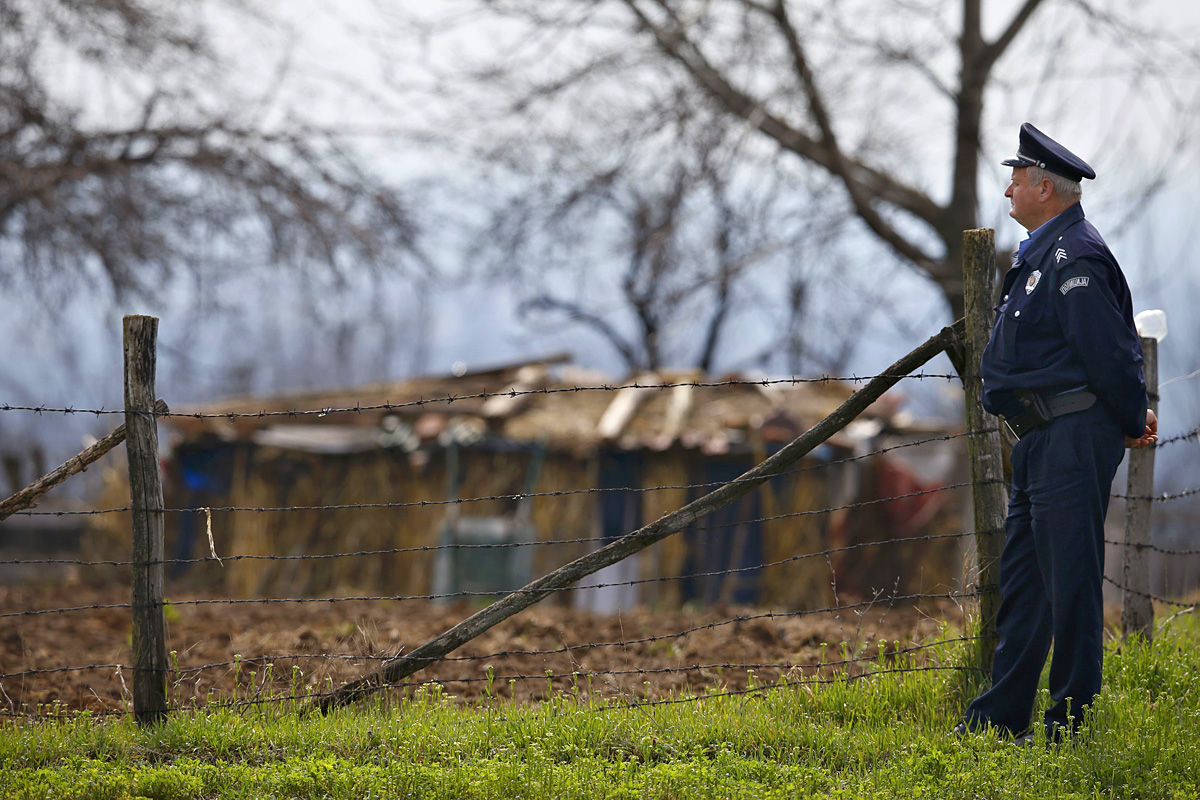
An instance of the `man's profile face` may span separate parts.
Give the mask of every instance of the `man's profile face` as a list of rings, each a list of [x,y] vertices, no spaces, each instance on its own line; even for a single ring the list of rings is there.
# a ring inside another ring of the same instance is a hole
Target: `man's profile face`
[[[1039,217],[1039,189],[1038,185],[1030,183],[1027,178],[1027,167],[1017,167],[1012,170],[1011,182],[1005,192],[1005,196],[1011,200],[1010,216],[1028,230],[1032,230],[1038,226],[1034,223]]]

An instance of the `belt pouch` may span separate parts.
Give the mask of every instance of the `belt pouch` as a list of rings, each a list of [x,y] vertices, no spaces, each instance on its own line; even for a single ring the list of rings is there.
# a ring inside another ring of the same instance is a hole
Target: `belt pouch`
[[[1053,422],[1054,416],[1044,398],[1037,392],[1029,390],[1017,390],[1016,395],[1023,409],[1020,416],[1023,422],[1027,420],[1031,427],[1040,428]]]

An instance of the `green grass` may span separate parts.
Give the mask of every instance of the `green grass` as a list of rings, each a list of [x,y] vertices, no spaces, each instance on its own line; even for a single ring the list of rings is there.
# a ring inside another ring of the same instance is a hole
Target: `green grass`
[[[1200,798],[1200,628],[1189,614],[1174,621],[1152,645],[1111,646],[1106,659],[1105,690],[1080,737],[1059,747],[1020,749],[990,734],[956,740],[949,733],[970,691],[961,672],[914,672],[811,687],[772,688],[757,694],[637,708],[606,709],[566,694],[539,705],[519,706],[499,701],[465,706],[431,689],[404,699],[345,709],[328,716],[299,716],[296,709],[276,705],[177,713],[163,726],[144,732],[127,719],[79,718],[0,724],[0,797],[9,798],[357,798],[803,798],[1181,798]]]

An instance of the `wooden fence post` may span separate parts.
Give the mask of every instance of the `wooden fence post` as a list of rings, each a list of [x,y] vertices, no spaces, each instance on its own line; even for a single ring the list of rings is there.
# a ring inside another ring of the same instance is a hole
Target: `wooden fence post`
[[[976,643],[975,665],[990,676],[997,636],[996,617],[1000,602],[998,583],[999,561],[1004,542],[1004,527],[1007,503],[998,419],[984,412],[982,404],[982,380],[979,376],[982,353],[989,339],[993,318],[996,254],[993,229],[964,230],[963,239],[964,251],[963,262],[966,333],[964,337],[965,371],[963,377],[967,429],[976,433],[968,437],[968,454],[970,462],[976,554],[976,585],[981,592],[979,602],[979,638]]]
[[[163,721],[167,713],[166,689],[167,665],[163,604],[164,570],[163,492],[160,475],[155,390],[157,318],[131,315],[124,318],[125,426],[132,513],[132,645],[134,662],[133,699],[135,717],[139,725],[146,726]]]
[[[1152,508],[1151,494],[1153,490],[1155,447],[1130,451],[1129,457],[1122,572],[1122,630],[1125,638],[1138,632],[1150,641],[1153,631],[1153,608],[1150,593],[1150,523]],[[1145,381],[1150,400],[1150,407],[1157,415],[1158,405],[1157,350],[1158,342],[1155,338],[1141,337],[1144,362]]]

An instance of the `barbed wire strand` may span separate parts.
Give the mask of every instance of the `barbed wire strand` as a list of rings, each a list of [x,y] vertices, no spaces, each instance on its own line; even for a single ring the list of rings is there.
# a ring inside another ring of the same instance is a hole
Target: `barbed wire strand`
[[[897,650],[890,650],[875,656],[866,656],[840,661],[803,664],[789,662],[773,663],[726,663],[694,664],[678,667],[620,670],[584,670],[589,673],[612,675],[642,673],[656,673],[738,668],[759,669],[825,668],[855,663],[884,656],[893,657],[947,644],[978,640],[979,636],[965,636],[913,645]],[[360,654],[330,653],[284,653],[241,656],[229,660],[190,667],[168,669],[169,681],[177,683],[185,677],[216,669],[231,667],[260,667],[272,665],[277,661],[334,660],[375,662],[392,660],[395,656]],[[453,661],[488,661],[508,657],[515,654],[536,656],[564,655],[576,650],[632,644],[631,640],[617,643],[592,643],[561,647],[550,650],[524,651],[499,651],[492,653],[454,659],[440,659],[438,663]],[[33,669],[0,674],[0,680],[73,672],[118,669],[129,672],[136,672],[138,667],[122,664],[91,664],[86,666]],[[489,680],[547,678],[546,673],[538,675],[495,675],[489,677],[440,677],[430,680],[467,683]],[[577,672],[554,674],[553,678],[567,678]],[[662,638],[677,638],[687,634],[673,633]]]
[[[1190,555],[1200,555],[1200,549],[1171,549],[1149,543],[1137,543],[1118,540],[1104,539],[1105,544],[1155,552],[1165,555],[1175,555],[1179,556]]]
[[[216,512],[249,512],[266,513],[328,511],[366,509],[389,509],[444,506],[486,501],[503,501],[516,502],[528,499],[551,498],[583,494],[602,494],[608,492],[644,493],[657,491],[701,489],[749,480],[736,478],[723,482],[718,481],[694,484],[645,487],[623,487],[591,488],[542,492],[504,494],[455,499],[298,506],[260,507],[238,506],[183,508],[149,508],[144,510],[153,513],[192,513],[209,515]],[[929,439],[878,450],[868,454],[782,472],[773,477],[780,477],[823,468],[877,455],[904,447],[976,434],[970,432]],[[107,509],[89,510],[29,511],[16,512],[11,516],[44,516],[51,517],[94,516],[128,512],[143,509],[127,506]],[[1200,486],[1176,492],[1141,495],[1110,494],[1111,499],[1168,502],[1200,494]],[[587,540],[585,539],[522,543],[518,546],[564,543]],[[365,551],[360,554],[385,554],[392,551]],[[954,486],[977,485],[971,482]],[[89,562],[63,562],[85,564]],[[117,565],[125,562],[110,562]]]
[[[515,590],[463,591],[438,594],[403,595],[351,596],[320,598],[216,598],[172,601],[166,605],[176,606],[228,604],[226,605],[292,603],[296,604],[383,601],[395,602],[419,600],[427,601],[475,597],[499,597],[526,592],[523,588]],[[824,551],[791,556],[782,560],[751,567],[728,568],[724,570],[672,576],[661,576],[616,582],[577,585],[551,590],[551,594],[582,589],[605,588],[698,578],[763,569],[808,558],[827,556],[833,553],[884,545],[940,538],[961,538],[975,535],[974,531],[865,542]],[[24,617],[95,610],[126,609],[132,608],[132,603],[113,603],[0,613],[0,618]]]
[[[93,516],[144,510],[151,513],[191,513],[200,514],[246,512],[273,513],[294,511],[301,512],[367,509],[383,509],[451,505],[481,501],[520,501],[526,499],[612,492],[642,493],[655,491],[696,489],[722,485],[719,481],[711,483],[673,486],[598,488],[573,490],[561,490],[539,493],[521,493],[484,496],[455,500],[366,503],[305,506],[259,507],[228,506],[224,507],[174,508],[135,508],[130,506],[96,510],[76,511],[30,511],[16,512],[11,516]],[[1200,486],[1178,492],[1141,495],[1110,494],[1111,499],[1168,502],[1200,494]],[[547,540],[521,544],[516,546],[564,543],[587,540]],[[981,482],[954,484],[954,487],[977,485]],[[797,470],[792,472],[781,472],[777,477],[801,471]],[[739,483],[739,479],[731,479],[728,483]],[[511,546],[502,544],[485,546]],[[390,551],[377,551],[382,554]],[[192,559],[198,561],[207,559]]]
[[[921,671],[974,670],[979,668],[953,665],[945,666],[936,665],[923,667],[906,667],[872,671],[856,675],[846,674],[825,678],[814,676],[810,679],[781,680],[759,687],[722,692],[708,692],[688,697],[635,703],[640,706],[664,705],[680,702],[689,702],[720,697],[735,696],[811,683],[825,684],[866,677]],[[593,670],[575,670],[557,675],[550,673],[458,679],[429,679],[382,685],[373,690],[418,688],[449,683],[520,680],[576,680],[593,676],[620,674],[654,674],[695,671],[703,667],[688,667],[637,669],[617,671]],[[214,703],[196,704],[172,709],[172,713],[196,713],[300,701],[309,702],[335,695],[336,691],[299,693]],[[56,713],[42,713],[0,712],[0,717],[14,717],[35,719],[50,718],[67,718],[75,716],[125,716],[135,713],[130,709],[112,710],[64,709]],[[882,658],[891,657],[890,652],[848,660],[847,664],[877,662]],[[796,665],[787,668],[827,668],[838,662],[827,662],[826,664]],[[610,705],[590,709],[603,712],[623,707]],[[775,664],[759,668],[783,669]],[[926,647],[936,647],[939,643],[935,642]]]
[[[693,388],[713,388],[737,386],[765,387],[788,385],[868,382],[880,378],[926,380],[962,380],[957,374],[910,373],[901,375],[884,373],[878,375],[822,376],[809,378],[797,377],[770,379],[733,379],[721,381],[692,381],[649,383],[605,384],[584,386],[547,387],[532,389],[511,389],[460,394],[448,394],[407,401],[363,404],[360,400],[353,406],[331,406],[314,409],[262,410],[255,412],[133,412],[162,418],[169,417],[200,419],[222,419],[313,416],[322,417],[332,414],[359,413],[366,411],[393,411],[442,404],[450,405],[466,400],[479,400],[502,397],[511,398],[532,395],[547,395],[586,392],[615,392],[628,389],[661,390],[686,387]],[[38,413],[87,414],[98,416],[127,414],[125,409],[86,408],[16,405],[0,404],[0,411],[22,411]]]
[[[644,707],[694,702],[718,698],[760,693],[765,691],[798,687],[804,685],[825,685],[871,677],[918,672],[963,671],[979,671],[978,667],[953,665],[895,668],[856,674],[847,674],[824,678],[814,676],[810,678],[778,681],[762,686],[739,690],[707,693],[700,695],[619,705],[594,706],[585,710],[602,712],[637,706]],[[169,710],[173,713],[209,713],[214,711],[243,709],[258,706],[317,701],[325,697],[334,696],[337,692],[310,692],[223,702],[187,705]],[[73,709],[62,707],[59,711],[48,713],[37,713],[10,711],[0,711],[0,717],[34,720],[53,719],[124,717],[136,713],[131,709]],[[408,682],[379,687],[385,689],[421,688],[441,683],[431,679],[420,682]],[[530,679],[547,680],[547,675],[526,676]],[[575,678],[586,678],[588,673],[571,674]],[[607,674],[603,672],[590,673],[597,676]],[[498,675],[494,680],[506,680]]]
[[[317,511],[388,508],[405,508],[450,505],[456,506],[468,503],[487,501],[518,501],[526,499],[549,498],[582,494],[601,494],[609,492],[647,493],[656,491],[705,489],[730,483],[734,484],[754,478],[735,478],[728,481],[714,481],[682,485],[663,485],[648,487],[599,487],[541,492],[513,493],[444,500],[426,500],[370,503],[269,507],[243,507],[239,506],[147,509],[152,512],[173,513]],[[997,427],[982,430],[940,435],[882,448],[858,455],[782,471],[771,477],[784,477],[859,461],[905,448],[970,436],[997,432]],[[88,516],[133,511],[132,506],[118,508],[81,511],[16,511],[13,516]]]
[[[1130,495],[1112,494],[1111,497],[1115,499],[1132,500],[1146,500],[1156,502],[1166,502],[1192,496],[1200,493],[1200,486],[1174,493],[1164,493],[1153,495]]]
[[[322,560],[351,557],[433,552],[443,550],[496,549],[588,543],[612,541],[614,537],[595,536],[570,539],[537,540],[521,542],[473,543],[457,543],[322,554],[296,554],[278,555],[246,554],[222,556],[220,561],[260,560],[275,561],[308,560]],[[872,499],[844,505],[805,510],[764,517],[758,517],[726,523],[708,524],[697,524],[690,530],[695,533],[704,533],[742,526],[798,517],[818,515],[892,502],[995,481],[982,481],[947,485],[900,495]],[[104,560],[92,561],[73,559],[26,559],[0,560],[0,565],[35,564],[67,564],[81,566],[149,566],[161,564],[187,564],[217,561],[210,555],[196,558],[141,561]]]
[[[734,690],[658,700],[636,701],[623,705],[607,705],[597,710],[604,711],[686,704],[716,698],[744,696],[758,694],[780,688],[792,688],[804,685],[825,685],[845,681],[854,681],[891,674],[902,674],[920,672],[964,671],[985,673],[980,667],[961,665],[936,665],[932,666],[898,668],[824,678],[785,680],[757,687],[752,687],[742,690]]]
[[[890,604],[900,600],[935,598],[948,598],[956,600],[979,596],[981,590],[989,587],[978,587],[975,591],[932,595],[921,594],[876,598],[858,603],[792,612],[766,612],[749,615],[739,615],[729,619],[716,621],[669,633],[611,642],[589,643],[577,645],[567,645],[551,650],[510,650],[476,656],[447,657],[441,661],[472,661],[487,660],[514,655],[550,655],[566,653],[574,650],[622,647],[638,644],[649,644],[659,641],[678,638],[696,632],[763,619],[792,618],[827,613],[834,613],[877,605],[886,600]],[[367,657],[359,656],[361,660],[392,660],[394,656]],[[183,674],[193,672],[193,668],[176,673]],[[267,656],[259,656],[254,661],[266,660]],[[71,668],[63,668],[55,671],[65,671]],[[243,664],[252,659],[242,659]],[[115,668],[122,665],[109,665]]]
[[[1156,448],[1175,443],[1195,438],[1200,444],[1200,425],[1186,432],[1157,441],[1153,446]]]
[[[1189,602],[1172,600],[1155,594],[1127,587],[1123,584],[1105,575],[1104,580],[1123,592],[1126,592],[1167,605],[1179,608],[1194,608],[1200,606],[1200,602]]]
[[[221,560],[317,560],[356,557],[433,552],[444,550],[495,549],[541,546],[552,546],[609,541],[611,537],[598,536],[569,539],[538,540],[525,542],[473,543],[459,543],[318,554],[263,555],[249,554],[223,556]],[[976,485],[983,482],[968,482],[839,506],[807,510],[714,525],[697,526],[693,531],[699,533],[799,516],[820,514],[856,508]],[[63,559],[57,558],[0,560],[0,565],[145,566],[163,564],[172,565],[210,562],[216,560],[211,556],[193,558],[153,560],[149,561]],[[1104,540],[1107,544],[1138,547],[1168,555],[1191,555],[1200,554],[1198,549],[1182,550],[1165,548],[1152,544],[1130,544],[1114,540]],[[1119,499],[1174,500],[1200,493],[1200,487],[1172,494],[1168,493],[1150,496],[1111,495]],[[904,537],[896,541],[919,539],[924,537]]]

